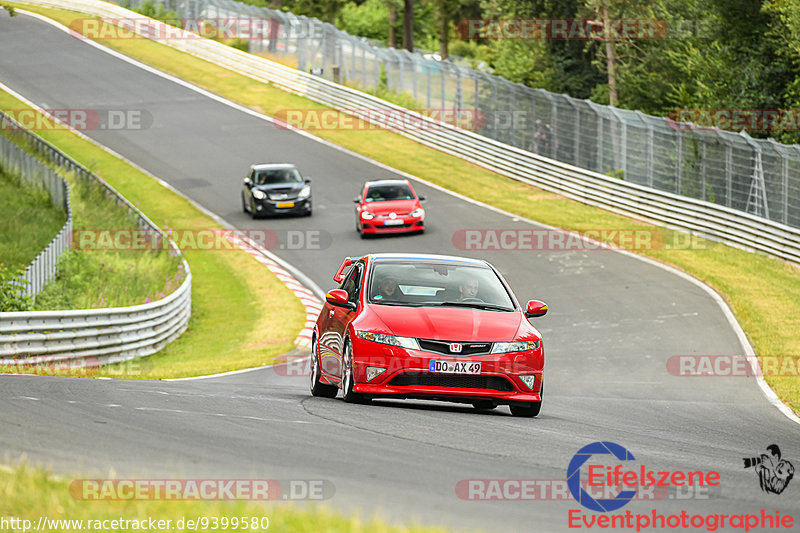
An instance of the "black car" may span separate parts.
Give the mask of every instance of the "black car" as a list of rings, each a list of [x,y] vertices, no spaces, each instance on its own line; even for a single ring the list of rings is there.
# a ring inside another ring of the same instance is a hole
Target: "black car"
[[[249,173],[244,179],[241,196],[243,211],[250,214],[254,218],[264,215],[271,215],[287,213],[309,216],[312,214],[312,202],[310,180],[304,178],[293,164],[259,164],[251,166]]]

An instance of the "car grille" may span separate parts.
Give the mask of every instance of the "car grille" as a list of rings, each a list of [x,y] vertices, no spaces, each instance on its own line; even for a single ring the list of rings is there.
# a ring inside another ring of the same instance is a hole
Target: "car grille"
[[[405,373],[390,380],[389,385],[398,387],[407,386],[423,386],[447,388],[488,389],[506,392],[514,391],[510,381],[502,377],[498,376],[462,375],[440,375],[425,373]]]
[[[273,189],[268,192],[267,195],[270,200],[288,200],[296,198],[298,192],[293,188],[287,188],[285,189]]]
[[[432,340],[418,339],[419,345],[422,350],[449,355],[458,356],[464,356],[488,354],[491,353],[492,343],[484,342],[461,342],[455,344],[460,344],[462,348],[462,352],[452,352],[450,349],[450,342],[446,341],[436,341]]]

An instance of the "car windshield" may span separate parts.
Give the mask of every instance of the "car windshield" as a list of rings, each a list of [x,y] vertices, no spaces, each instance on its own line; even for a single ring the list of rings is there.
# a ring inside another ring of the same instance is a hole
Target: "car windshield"
[[[370,303],[384,305],[398,305],[415,307],[434,306],[468,307],[496,311],[514,311],[513,300],[500,279],[491,268],[487,267],[439,262],[405,261],[378,261],[373,264],[368,294]]]
[[[414,196],[409,186],[405,184],[397,184],[395,185],[373,185],[368,188],[365,199],[366,202],[399,200],[410,200],[414,198]]]
[[[284,169],[274,169],[257,171],[255,183],[258,185],[289,184],[304,182],[299,172],[293,168],[286,168]]]

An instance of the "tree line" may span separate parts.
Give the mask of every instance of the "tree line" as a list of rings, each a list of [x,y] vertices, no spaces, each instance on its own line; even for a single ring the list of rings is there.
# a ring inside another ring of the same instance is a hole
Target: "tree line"
[[[436,50],[443,60],[451,54],[465,57],[514,82],[654,115],[719,120],[711,125],[734,130],[745,129],[756,138],[770,136],[787,143],[800,142],[794,110],[800,102],[800,0],[246,0],[251,3],[316,17],[352,34],[374,39],[396,48]],[[679,114],[681,109],[695,112]]]

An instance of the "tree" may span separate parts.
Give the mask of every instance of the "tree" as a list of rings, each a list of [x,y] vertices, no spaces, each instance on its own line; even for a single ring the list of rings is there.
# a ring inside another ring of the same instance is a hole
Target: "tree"
[[[403,47],[410,52],[414,51],[414,0],[404,0],[403,32]]]

